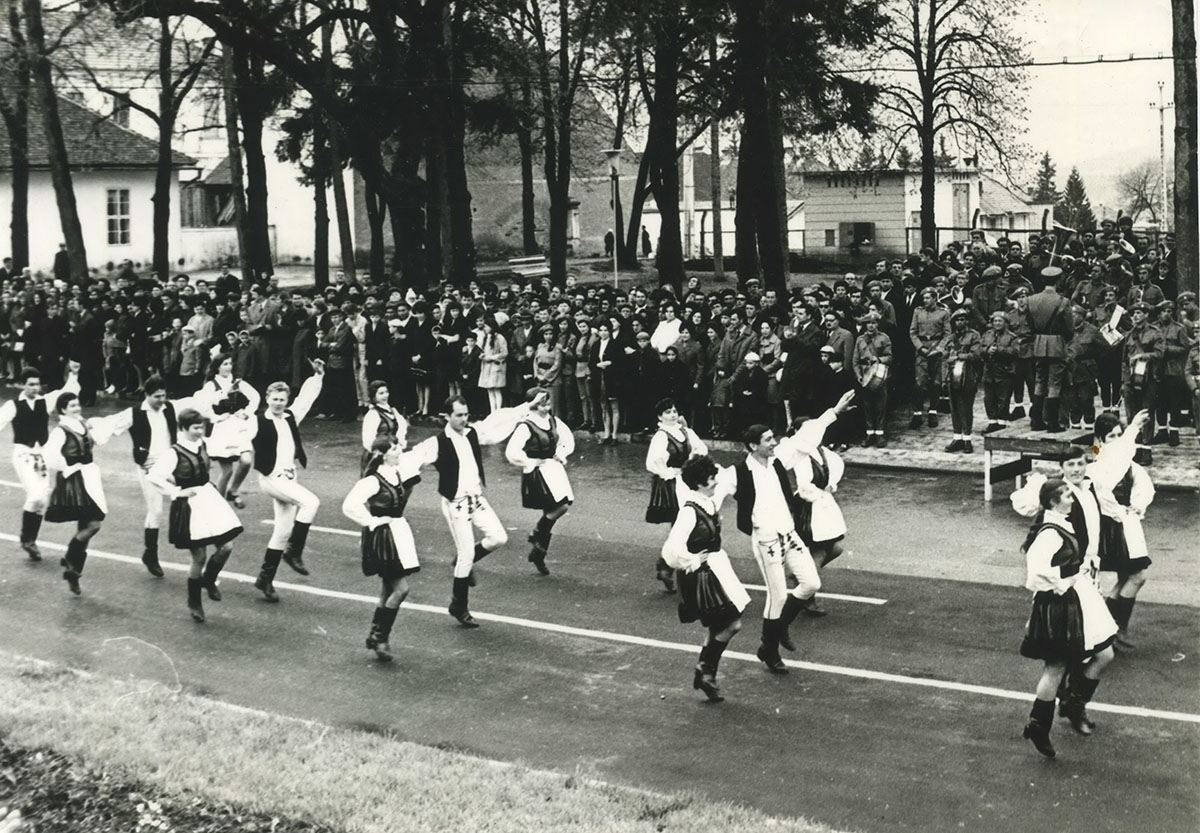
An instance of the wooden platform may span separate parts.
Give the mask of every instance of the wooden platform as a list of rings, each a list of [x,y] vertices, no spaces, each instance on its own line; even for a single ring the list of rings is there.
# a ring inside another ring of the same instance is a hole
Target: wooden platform
[[[1092,432],[1069,429],[1053,434],[1042,431],[1030,431],[1027,426],[1017,425],[983,435],[984,455],[984,500],[991,502],[993,495],[993,481],[1011,478],[1018,480],[1030,472],[1035,459],[1062,461],[1074,446],[1089,446],[1092,441]],[[1018,459],[998,465],[993,465],[995,452],[1017,453]]]

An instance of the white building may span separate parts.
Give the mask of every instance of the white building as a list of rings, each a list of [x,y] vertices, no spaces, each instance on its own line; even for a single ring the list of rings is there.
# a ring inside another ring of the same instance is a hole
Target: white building
[[[73,186],[90,266],[101,268],[127,259],[147,267],[153,252],[152,201],[157,161],[157,144],[131,130],[102,119],[85,107],[60,96],[59,109],[72,171]],[[28,217],[31,268],[49,272],[63,236],[55,194],[50,177],[48,148],[41,126],[41,113],[32,99],[29,114],[29,153],[30,169]],[[0,121],[0,217],[11,218],[12,174],[7,132]],[[179,171],[191,169],[195,161],[177,152],[174,156],[171,186],[172,204],[179,205]],[[178,252],[182,241],[178,212],[172,212],[169,228],[171,251]],[[7,256],[8,240],[2,245]]]

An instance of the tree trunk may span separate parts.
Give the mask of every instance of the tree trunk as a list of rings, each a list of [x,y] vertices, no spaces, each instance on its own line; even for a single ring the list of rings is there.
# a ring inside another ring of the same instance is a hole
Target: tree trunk
[[[720,124],[714,112],[710,130],[710,194],[713,238],[712,247],[714,270],[714,278],[719,281],[725,281],[723,245],[722,186],[720,136]],[[717,62],[717,42],[715,33],[710,45],[709,54],[710,64],[715,66]]]
[[[935,219],[935,194],[936,166],[933,135],[923,130],[920,137],[921,163],[921,176],[920,195],[921,199],[920,218],[922,247],[930,247],[939,252]]]
[[[152,225],[153,231],[153,244],[152,267],[162,280],[167,280],[171,272],[169,245],[173,151],[171,144],[176,120],[174,95],[172,89],[172,78],[173,38],[168,18],[164,15],[160,20],[158,67],[159,82],[158,139]]]
[[[24,36],[18,0],[7,0],[6,11],[10,37],[14,48],[10,56],[11,66],[10,72],[11,84],[10,90],[0,92],[0,111],[8,131],[12,184],[11,217],[11,254],[14,269],[19,270],[29,265],[28,192],[30,176],[28,154],[28,110],[31,82],[26,42]]]
[[[448,7],[444,13],[443,22],[444,40],[442,50],[448,70],[449,84],[448,108],[446,124],[446,166],[445,171],[451,245],[450,279],[456,286],[465,287],[475,278],[475,256],[471,202],[467,173],[465,153],[466,125],[466,99],[463,81],[466,75],[465,56],[458,40],[462,30],[462,17],[467,4],[455,3],[455,13],[452,20]]]
[[[242,145],[245,155],[246,191],[246,233],[249,246],[248,256],[255,279],[261,281],[272,272],[272,258],[270,242],[265,154],[263,148],[263,132],[268,107],[265,99],[263,62],[259,57],[251,55],[235,61],[235,71],[238,76],[239,112],[242,129]]]
[[[938,3],[930,3],[928,11],[929,18],[924,40],[920,38],[919,4],[913,4],[914,50],[925,50],[925,73],[921,76],[922,124],[918,133],[921,147],[922,167],[921,194],[921,225],[922,247],[931,247],[936,252],[940,251],[935,216],[936,173],[935,140],[935,125],[933,80],[936,76],[936,33],[934,25],[938,11]]]
[[[1173,24],[1175,130],[1175,193],[1174,220],[1176,275],[1178,290],[1200,291],[1200,248],[1198,242],[1197,141],[1197,92],[1194,0],[1172,0]]]
[[[648,185],[651,166],[651,158],[649,153],[643,153],[640,161],[638,173],[631,202],[629,223],[627,229],[625,245],[623,249],[625,260],[619,260],[620,265],[625,268],[635,269],[639,268],[639,253],[641,222],[645,199],[649,191]]]
[[[224,111],[230,173],[231,193],[234,206],[234,222],[238,247],[239,268],[241,272],[243,289],[248,288],[252,281],[246,226],[247,207],[245,197],[241,145],[239,131],[237,75],[235,71],[235,59],[232,47],[226,47],[223,55]]]
[[[757,226],[754,200],[755,187],[753,163],[748,158],[748,145],[747,128],[744,121],[739,141],[735,196],[735,266],[739,284],[744,286],[749,279],[760,277],[760,267],[757,246]]]
[[[378,282],[386,269],[384,243],[384,227],[386,206],[368,182],[364,189],[364,199],[370,232],[369,270],[373,280]]]
[[[28,33],[27,49],[35,93],[41,106],[43,127],[48,147],[49,165],[65,243],[70,264],[72,280],[83,281],[88,277],[87,255],[74,192],[70,166],[60,117],[50,61],[45,53],[45,37],[40,0],[23,0]]]
[[[328,139],[329,130],[321,113],[314,113],[312,140],[313,144],[311,173],[310,177],[314,191],[314,235],[313,268],[315,286],[319,291],[329,285],[329,217],[327,191],[330,174]]]
[[[536,234],[536,206],[533,175],[533,144],[531,132],[522,125],[517,129],[517,137],[520,154],[521,185],[522,235],[522,250],[525,255],[538,255],[541,251]]]
[[[677,153],[678,137],[678,78],[680,54],[676,21],[662,20],[656,28],[654,51],[655,72],[653,82],[654,96],[650,114],[647,151],[652,156],[651,185],[659,212],[661,224],[656,259],[660,285],[673,287],[676,297],[680,297],[684,273],[680,221],[680,182]]]
[[[430,280],[439,281],[443,276],[443,239],[442,226],[444,221],[443,212],[445,185],[445,162],[443,149],[436,138],[431,137],[426,149],[425,166],[426,197],[425,202],[425,273]]]
[[[787,224],[786,184],[782,116],[780,111],[779,56],[787,46],[771,33],[777,30],[764,22],[764,40],[768,46],[764,89],[766,97],[766,118],[761,139],[767,151],[762,158],[763,198],[759,206],[761,213],[758,221],[759,251],[764,289],[775,289],[781,297],[786,293],[789,270],[789,252]]]
[[[340,125],[333,123],[327,129],[329,152],[328,161],[330,177],[332,181],[341,255],[340,261],[341,267],[351,281],[355,281],[355,259],[354,244],[350,222],[348,204],[343,174],[344,162],[340,147]],[[322,28],[322,56],[325,63],[327,83],[332,84],[332,71],[333,65],[331,44],[333,24],[329,23]]]

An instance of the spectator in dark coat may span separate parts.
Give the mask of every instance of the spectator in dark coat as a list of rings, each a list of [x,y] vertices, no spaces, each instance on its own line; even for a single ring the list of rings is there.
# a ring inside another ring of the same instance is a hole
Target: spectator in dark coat
[[[818,324],[816,308],[797,300],[793,305],[793,317],[789,326],[784,328],[783,351],[788,355],[782,369],[783,373],[781,382],[788,423],[798,416],[816,416],[820,411],[815,400],[815,376],[820,361],[819,352],[826,340],[826,334]]]
[[[741,435],[751,425],[767,423],[768,416],[767,397],[768,377],[761,365],[758,353],[750,351],[744,357],[742,366],[736,370],[730,381],[731,411],[731,428],[734,435]]]

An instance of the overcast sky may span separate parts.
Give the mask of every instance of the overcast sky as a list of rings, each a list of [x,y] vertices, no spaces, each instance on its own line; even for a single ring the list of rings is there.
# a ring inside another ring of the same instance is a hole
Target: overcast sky
[[[1072,166],[1078,166],[1098,216],[1100,203],[1113,215],[1118,204],[1112,180],[1122,169],[1159,156],[1159,117],[1149,103],[1158,101],[1158,81],[1165,82],[1164,101],[1172,101],[1172,64],[1170,60],[1069,67],[1035,67],[1030,70],[1028,141],[1038,155],[1048,150],[1058,169],[1057,185],[1061,188]],[[1029,55],[1036,59],[1090,56],[1123,57],[1133,53],[1170,55],[1172,38],[1170,0],[1028,0],[1028,8],[1035,13],[1021,16],[1015,26],[1027,36]],[[1173,110],[1166,113],[1167,158],[1172,156]]]

